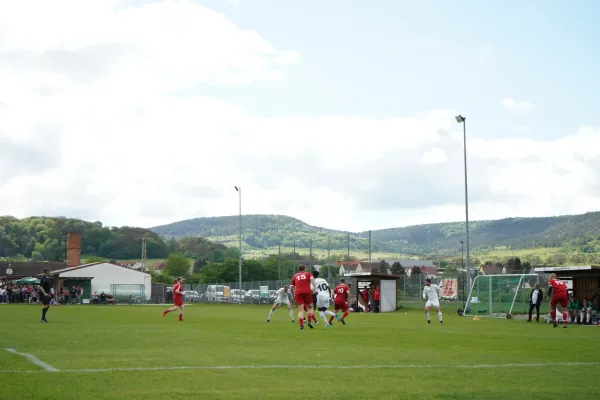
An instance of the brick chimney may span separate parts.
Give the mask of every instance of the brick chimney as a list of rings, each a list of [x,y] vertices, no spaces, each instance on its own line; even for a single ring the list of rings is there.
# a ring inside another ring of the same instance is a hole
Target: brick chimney
[[[72,267],[77,266],[81,264],[81,232],[67,232],[67,267]]]

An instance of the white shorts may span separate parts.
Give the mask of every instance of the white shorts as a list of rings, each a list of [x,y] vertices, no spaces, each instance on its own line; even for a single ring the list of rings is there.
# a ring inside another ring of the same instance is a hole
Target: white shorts
[[[322,308],[328,308],[329,306],[329,297],[323,296],[319,297],[317,297],[317,301],[316,306],[317,309]]]
[[[440,307],[439,302],[439,300],[428,300],[426,303],[425,307],[435,308],[439,308]]]
[[[290,305],[290,304],[289,300],[286,300],[282,301],[277,301],[273,304],[280,306],[286,305]]]

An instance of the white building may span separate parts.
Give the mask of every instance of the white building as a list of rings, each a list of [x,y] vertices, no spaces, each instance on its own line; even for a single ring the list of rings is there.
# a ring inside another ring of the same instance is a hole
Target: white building
[[[140,284],[142,285],[146,300],[149,300],[151,296],[151,275],[147,273],[114,264],[107,262],[97,262],[95,263],[85,264],[60,270],[52,271],[51,275],[60,279],[79,278],[92,278],[91,283],[91,291],[99,293],[125,294],[129,290],[133,296],[139,293]],[[113,293],[114,289],[120,293]]]

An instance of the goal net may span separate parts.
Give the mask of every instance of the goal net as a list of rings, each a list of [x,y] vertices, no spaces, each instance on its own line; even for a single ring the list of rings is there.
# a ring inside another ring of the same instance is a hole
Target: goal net
[[[529,295],[536,283],[540,283],[542,279],[539,275],[533,274],[503,274],[501,275],[481,275],[476,277],[469,292],[465,306],[465,311],[463,315],[470,316],[505,318],[509,319],[518,314],[528,314],[529,308]]]

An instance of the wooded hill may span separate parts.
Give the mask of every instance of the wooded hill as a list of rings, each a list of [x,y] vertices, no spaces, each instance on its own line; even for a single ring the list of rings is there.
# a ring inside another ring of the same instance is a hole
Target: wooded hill
[[[498,220],[472,221],[470,226],[472,249],[481,252],[500,247],[509,247],[515,250],[520,249],[550,247],[574,247],[584,253],[600,253],[600,211],[578,215],[537,218],[510,218]],[[330,240],[332,250],[344,251],[347,247],[347,233],[309,225],[295,218],[278,215],[244,215],[242,220],[244,241],[248,246],[256,248],[265,248],[276,246],[281,242],[283,246],[290,247],[295,243],[298,248],[307,248],[312,244],[313,249],[327,249]],[[388,252],[412,255],[439,254],[437,255],[455,254],[465,236],[464,221],[421,225],[372,231],[372,252]],[[153,232],[168,238],[179,238],[187,236],[201,236],[216,242],[235,245],[239,229],[239,216],[226,216],[224,217],[197,218],[150,228]],[[350,233],[350,249],[366,249],[368,245],[368,232]]]
[[[167,242],[157,234],[145,228],[127,227],[105,227],[100,221],[92,222],[61,217],[32,217],[20,219],[9,216],[0,216],[0,258],[25,259],[30,259],[42,261],[64,261],[66,257],[66,241],[67,231],[82,232],[82,254],[86,256],[96,256],[108,259],[127,259],[136,260],[141,258],[142,237],[146,238],[148,259],[165,259],[172,251],[182,252],[188,257],[206,262],[221,261],[228,257],[235,257],[239,254],[237,249],[229,249],[224,245],[214,243],[207,239],[196,237],[173,239]]]

